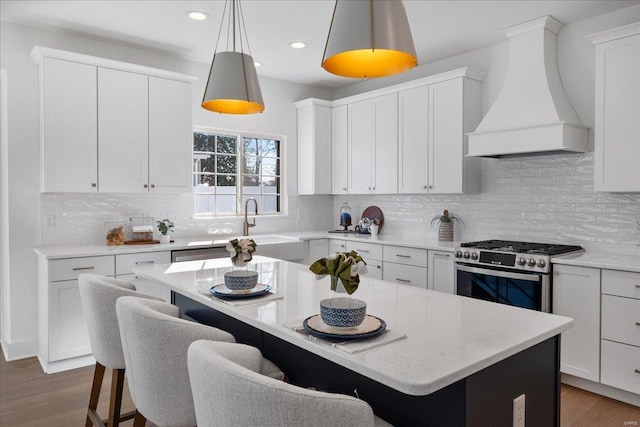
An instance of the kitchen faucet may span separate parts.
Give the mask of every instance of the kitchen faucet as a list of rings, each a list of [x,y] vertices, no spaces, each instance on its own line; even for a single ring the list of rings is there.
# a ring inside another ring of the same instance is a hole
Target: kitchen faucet
[[[249,228],[255,226],[255,218],[253,218],[253,222],[249,223],[247,216],[248,212],[248,207],[249,201],[253,201],[255,206],[255,215],[258,215],[258,207],[256,199],[252,198],[248,198],[245,203],[245,210],[243,226],[243,236],[248,236],[249,234]]]

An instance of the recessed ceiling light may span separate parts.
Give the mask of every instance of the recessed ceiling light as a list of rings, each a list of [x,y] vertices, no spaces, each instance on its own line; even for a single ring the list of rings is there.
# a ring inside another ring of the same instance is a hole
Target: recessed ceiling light
[[[290,43],[290,46],[295,49],[302,49],[306,47],[306,43],[299,41],[295,41]]]
[[[258,62],[254,62],[254,65],[256,68],[262,66],[262,63]]]
[[[197,21],[201,21],[205,20],[209,18],[209,16],[207,13],[199,11],[189,11],[185,14],[190,18]]]

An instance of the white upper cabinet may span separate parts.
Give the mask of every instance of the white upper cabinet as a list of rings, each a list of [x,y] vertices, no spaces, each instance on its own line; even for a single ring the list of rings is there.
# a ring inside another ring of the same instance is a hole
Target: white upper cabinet
[[[640,192],[640,184],[640,121],[640,22],[589,36],[590,40],[596,44],[596,70],[595,141],[594,187],[596,191],[619,192]]]
[[[40,67],[41,107],[40,115],[42,131],[40,136],[41,140],[41,192],[97,192],[97,66],[64,61],[52,58],[46,58]]]
[[[192,153],[191,92],[190,84],[195,78],[180,74],[96,57],[35,46],[31,54],[33,60],[40,66],[41,116],[41,192],[113,192],[122,193],[155,191],[164,192],[191,192]]]
[[[464,133],[473,130],[481,118],[481,84],[477,80],[461,77],[410,89],[400,92],[399,111],[399,181],[398,185],[400,193],[427,193],[442,194],[471,193],[479,191],[479,159],[465,158],[467,151],[467,139]]]
[[[349,153],[348,190],[349,194],[392,194],[397,192],[397,104],[397,92],[352,103],[348,105],[348,149]]]
[[[99,192],[130,193],[148,191],[148,136],[149,126],[148,103],[148,77],[144,75],[99,67],[98,74],[98,150]]]
[[[294,103],[297,109],[298,168],[298,194],[304,195],[323,194],[330,194],[332,188],[331,173],[332,151],[332,111],[330,102],[313,98]]]
[[[191,107],[192,96],[190,83],[162,78],[149,77],[149,191],[166,193],[191,192],[192,188],[192,160],[193,147]]]
[[[348,109],[347,105],[332,108],[332,158],[331,165],[332,187],[331,194],[348,194],[348,167],[349,163],[348,152]]]

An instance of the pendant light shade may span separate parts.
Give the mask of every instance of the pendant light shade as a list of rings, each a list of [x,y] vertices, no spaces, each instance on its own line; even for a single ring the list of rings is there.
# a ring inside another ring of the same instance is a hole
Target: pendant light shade
[[[229,25],[231,34],[227,36],[227,45],[232,39],[233,51],[216,52],[220,36],[219,34],[202,103],[202,107],[208,110],[220,113],[233,114],[249,114],[262,112],[265,108],[253,58],[243,51],[242,32],[244,25],[239,0],[231,0],[232,6],[229,10]],[[242,25],[238,30],[238,37],[240,41],[240,51],[236,51],[236,16]],[[221,33],[224,23],[224,11],[220,31]],[[244,39],[248,45],[245,30]]]
[[[418,61],[406,13],[401,0],[336,0],[332,21],[322,62],[322,67],[334,74],[347,77],[362,78],[371,78],[387,76],[404,72],[416,66]]]

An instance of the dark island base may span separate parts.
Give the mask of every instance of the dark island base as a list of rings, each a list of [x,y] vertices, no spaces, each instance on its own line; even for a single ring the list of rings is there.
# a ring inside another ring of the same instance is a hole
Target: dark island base
[[[357,396],[371,405],[377,415],[396,426],[473,426],[512,427],[513,398],[526,394],[525,422],[528,427],[545,426],[559,426],[560,385],[559,362],[560,335],[549,339],[468,377],[426,396],[407,395],[255,328],[177,293],[173,293],[172,300],[181,310],[184,316],[205,324],[223,329],[233,334],[239,342],[258,347],[265,356],[283,369],[292,383],[304,387],[313,387],[319,390]]]

